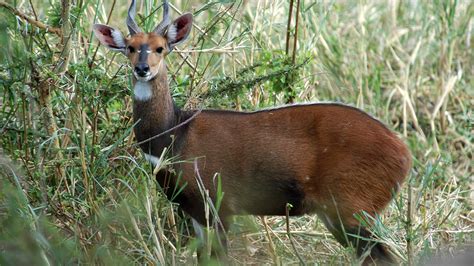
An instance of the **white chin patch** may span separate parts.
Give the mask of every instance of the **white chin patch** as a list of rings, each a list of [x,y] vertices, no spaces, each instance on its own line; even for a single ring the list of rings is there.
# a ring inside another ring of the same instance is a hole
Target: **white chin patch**
[[[157,74],[153,74],[150,72],[145,76],[144,77],[140,76],[134,71],[133,70],[133,74],[137,80],[138,81],[145,82],[149,81],[155,77],[156,75]]]
[[[142,81],[138,80],[135,85],[134,90],[134,98],[137,100],[143,101],[147,101],[151,98],[152,94],[152,88],[150,83],[146,81]]]

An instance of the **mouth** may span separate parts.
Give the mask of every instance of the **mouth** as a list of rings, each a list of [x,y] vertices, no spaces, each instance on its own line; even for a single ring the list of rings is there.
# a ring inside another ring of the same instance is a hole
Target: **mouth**
[[[135,77],[138,81],[145,82],[146,82],[152,79],[153,77],[153,75],[149,71],[146,75],[142,76],[137,73],[138,72],[133,71],[133,73]]]

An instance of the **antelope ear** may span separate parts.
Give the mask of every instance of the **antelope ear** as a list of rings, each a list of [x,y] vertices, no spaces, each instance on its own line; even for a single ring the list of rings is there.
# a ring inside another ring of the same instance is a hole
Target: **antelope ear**
[[[118,51],[124,53],[126,48],[125,39],[119,30],[109,26],[101,24],[94,24],[93,29],[95,35],[102,45],[114,51]]]
[[[168,27],[166,35],[167,40],[170,51],[177,45],[185,41],[189,35],[190,32],[192,27],[192,14],[188,13],[182,15],[172,22],[172,24]]]

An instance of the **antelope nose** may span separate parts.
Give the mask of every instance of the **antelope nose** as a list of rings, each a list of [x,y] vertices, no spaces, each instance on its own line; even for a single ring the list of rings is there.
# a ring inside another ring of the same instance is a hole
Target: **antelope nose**
[[[148,73],[150,69],[148,64],[144,63],[140,63],[136,65],[135,70],[136,74],[141,77],[145,77]]]

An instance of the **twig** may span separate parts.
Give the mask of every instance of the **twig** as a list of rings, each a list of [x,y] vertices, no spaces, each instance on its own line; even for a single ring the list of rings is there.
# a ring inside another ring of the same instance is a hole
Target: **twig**
[[[286,206],[286,228],[288,237],[293,248],[295,253],[299,260],[301,265],[307,265],[301,257],[296,248],[296,246],[292,238],[292,235],[290,230],[289,221],[289,211],[292,206],[290,205],[292,204],[287,203]]]
[[[439,153],[440,149],[437,139],[437,136],[435,124],[435,119],[443,105],[446,101],[446,99],[451,91],[454,89],[455,85],[458,80],[458,76],[451,76],[443,88],[443,92],[436,105],[431,115],[430,121],[431,131],[432,129],[433,138],[436,149]],[[441,117],[442,117],[446,114],[442,113],[441,112]]]
[[[56,168],[56,180],[54,180],[51,176],[49,182],[55,182],[57,180],[61,180],[64,176],[64,170],[60,163],[63,161],[63,155],[61,147],[59,140],[59,136],[57,135],[59,130],[56,123],[51,102],[51,95],[53,84],[52,78],[45,78],[41,77],[38,69],[35,64],[32,64],[31,75],[33,81],[35,85],[34,86],[38,91],[38,99],[43,116],[43,123],[46,128],[48,135],[51,139],[53,147],[53,158],[56,158],[57,160],[55,164]]]
[[[276,253],[274,244],[269,231],[269,227],[266,221],[266,220],[265,216],[261,216],[262,223],[264,226],[267,237],[268,237],[269,247],[274,264],[275,265],[279,265],[278,260],[277,254]]]
[[[233,8],[235,3],[233,3],[223,12],[218,13],[213,19],[215,20],[207,27],[207,28],[204,33],[200,36],[197,42],[198,44],[202,39],[201,48],[202,49],[204,45],[204,39],[205,37],[212,28],[219,22],[220,22],[226,13],[224,13],[232,8]],[[199,74],[197,68],[194,68],[192,73],[191,76],[191,82],[188,90],[190,95],[192,93],[194,89],[199,83],[197,85],[194,83],[196,74]],[[207,62],[203,70],[199,76],[204,76],[205,71],[206,72],[212,61],[214,54],[212,54],[210,59]],[[230,27],[229,25],[225,30],[217,44],[218,45],[220,45]],[[201,58],[202,53],[199,53],[197,57],[196,63],[196,67],[197,66]],[[235,16],[237,9],[234,15]],[[234,17],[232,17],[233,21]]]
[[[198,110],[189,118],[183,122],[175,126],[156,135],[142,141],[136,143],[131,146],[134,147],[135,147],[148,142],[152,140],[162,136],[173,131],[182,126],[192,121],[195,117],[201,113],[202,109]]]
[[[296,61],[297,41],[298,28],[299,20],[299,16],[300,0],[297,0],[295,16],[296,16],[295,29],[293,40],[292,62],[293,66],[294,65]],[[293,84],[288,84],[287,84],[288,88],[288,98],[287,98],[285,103],[290,104],[294,103],[294,95]],[[290,80],[293,78],[288,75],[290,73],[288,73],[286,77],[286,82],[288,83],[288,80]],[[287,46],[289,46],[289,39],[287,39]],[[288,32],[289,30],[290,22],[289,20],[288,27]],[[287,57],[289,51],[287,49]],[[291,13],[290,15],[290,20],[291,18]]]
[[[196,52],[205,53],[219,53],[217,54],[224,53],[235,53],[240,52],[236,49],[246,48],[243,46],[236,46],[238,47],[233,47],[225,48],[227,47],[220,48],[214,47],[216,48],[201,49],[183,50],[179,50],[179,53],[198,53]]]
[[[204,206],[207,225],[207,228],[209,228],[209,212],[213,213],[212,214],[212,221],[213,227],[216,231],[217,235],[217,240],[219,244],[220,248],[227,249],[227,244],[228,242],[225,227],[219,215],[218,209],[216,208],[214,203],[209,193],[209,189],[205,185],[200,174],[198,166],[198,161],[196,158],[194,161],[194,169],[195,177],[197,184],[199,190],[203,199],[205,206]],[[209,256],[212,247],[212,243],[211,245],[207,245],[208,249],[207,249]],[[209,234],[207,234],[207,243],[210,244]]]
[[[411,266],[413,265],[413,244],[412,219],[412,179],[410,178],[408,182],[408,192],[407,207],[407,211],[406,232],[407,252],[408,261],[408,265]]]
[[[296,15],[295,13],[296,18],[295,27],[294,38],[292,58],[292,63],[295,64],[296,60],[296,54],[297,48],[296,50],[297,44],[298,27],[299,21],[299,14],[300,4],[300,0],[297,0],[296,11]]]
[[[71,37],[72,33],[71,29],[70,12],[71,4],[70,0],[61,0],[61,24],[62,22],[61,29],[62,33],[61,40],[61,51],[60,56],[56,64],[55,68],[58,74],[62,74],[67,71],[70,59],[71,49]]]
[[[91,60],[89,64],[89,68],[92,68],[96,56],[99,48],[101,44],[99,41],[98,45],[95,50]],[[112,6],[109,12],[106,23],[104,24],[108,25],[110,21],[112,14],[112,13],[114,9],[116,4],[116,0],[114,0],[112,4]]]
[[[289,51],[289,46],[290,46],[289,42],[290,36],[290,30],[292,15],[293,10],[294,0],[290,0],[289,14],[288,19],[287,27],[286,42],[286,55],[288,55]]]
[[[207,31],[204,30],[198,25],[194,23],[193,22],[193,27],[199,31],[202,34],[206,35],[206,37],[210,37],[207,39],[209,40],[216,45],[219,45],[219,42],[215,40],[210,36],[207,35]],[[169,6],[176,12],[180,15],[181,15],[185,12],[179,10],[179,9],[175,7],[172,3],[169,3]],[[236,60],[238,64],[243,65],[241,61],[240,60]],[[193,67],[192,67],[193,69],[195,68]],[[230,53],[229,55],[231,55]]]
[[[124,202],[125,208],[129,216],[130,220],[132,224],[132,227],[138,237],[138,241],[144,250],[146,255],[148,255],[144,258],[149,257],[146,259],[150,260],[156,257],[154,257],[149,249],[143,236],[136,220],[130,209],[130,208],[126,202]]]
[[[38,17],[34,8],[34,6],[32,2],[32,0],[29,0],[29,3],[31,7],[33,14],[35,18],[35,20],[38,20]]]
[[[294,230],[292,230],[291,233],[293,235],[309,236],[314,237],[322,237],[327,238],[331,236],[331,234],[329,233],[320,232],[314,231]],[[271,234],[272,233],[276,236],[279,234],[287,234],[287,231],[285,230],[271,230]],[[245,234],[248,236],[262,235],[264,233],[262,232],[254,232],[256,233],[251,233]]]
[[[217,94],[226,92],[231,93],[235,92],[237,89],[245,87],[251,87],[255,85],[270,79],[284,75],[288,76],[291,72],[296,70],[302,67],[308,63],[311,58],[307,57],[302,63],[290,67],[286,67],[270,73],[252,78],[245,78],[235,80],[229,79],[224,79],[219,81],[215,83],[216,89],[208,91],[203,97],[205,97]],[[258,63],[254,65],[247,68],[242,69],[238,75],[244,74],[248,72],[255,72],[254,69],[262,65]],[[270,65],[266,65],[267,68],[274,63],[270,63]]]
[[[62,35],[62,32],[60,28],[52,27],[39,21],[29,17],[25,14],[21,12],[14,7],[7,3],[2,1],[0,1],[0,7],[2,7],[8,10],[15,15],[25,20],[32,25],[38,28],[45,30],[46,32],[50,32],[60,36]]]
[[[38,20],[38,18],[37,13],[34,6],[32,2],[32,0],[29,0],[30,6],[32,11],[35,18],[35,20],[39,21]],[[44,35],[39,36],[42,38],[49,52],[51,52],[51,49],[49,43],[47,39]]]

